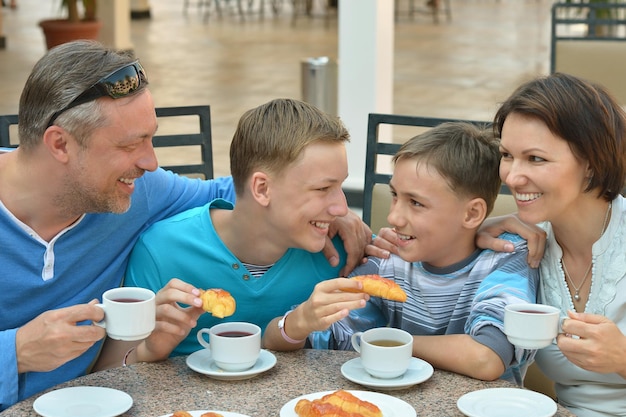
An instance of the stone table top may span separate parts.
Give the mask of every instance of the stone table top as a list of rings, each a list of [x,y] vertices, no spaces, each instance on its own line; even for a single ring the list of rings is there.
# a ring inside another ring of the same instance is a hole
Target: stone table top
[[[83,386],[109,387],[126,392],[133,398],[133,405],[122,417],[157,417],[168,415],[177,410],[220,410],[252,417],[280,417],[280,410],[285,403],[301,395],[339,389],[366,391],[376,391],[349,381],[341,373],[341,365],[359,354],[352,351],[305,350],[291,352],[274,352],[278,362],[274,367],[250,379],[231,381],[218,380],[190,369],[186,364],[186,357],[177,357],[155,363],[140,363],[90,374],[57,386],[47,391],[66,387]],[[487,382],[436,369],[431,378],[424,382],[405,389],[379,392],[398,398],[410,404],[416,410],[417,416],[463,416],[456,404],[459,397],[469,392],[482,389],[501,387],[516,387],[511,383],[502,380]],[[2,417],[27,417],[39,415],[33,410],[33,403],[41,393],[17,404],[1,413]],[[559,405],[556,416],[574,416]]]

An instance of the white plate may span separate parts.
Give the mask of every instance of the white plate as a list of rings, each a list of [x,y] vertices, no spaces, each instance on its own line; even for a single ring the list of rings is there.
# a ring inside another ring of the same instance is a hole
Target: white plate
[[[384,394],[375,392],[346,390],[360,399],[374,404],[379,407],[384,417],[416,417],[416,411],[411,405],[400,399]],[[311,400],[318,399],[335,391],[325,391],[301,396],[293,399],[286,403],[280,410],[280,417],[298,417],[295,411],[295,406],[298,401],[302,399],[306,399]]]
[[[362,366],[361,358],[356,358],[348,361],[342,365],[341,370],[343,376],[351,381],[364,386],[381,390],[394,390],[407,388],[425,381],[433,375],[434,369],[428,362],[417,358],[412,358],[406,373],[400,377],[388,379],[377,378],[370,375]]]
[[[194,410],[192,411],[187,411],[194,417],[200,417],[203,413],[212,412],[218,413],[223,415],[225,417],[249,417],[249,416],[237,413],[213,410]],[[174,412],[159,416],[162,417],[171,417],[172,413]]]
[[[82,387],[72,387],[55,390],[47,393],[37,398],[33,404],[34,411],[45,417],[112,417],[120,415],[130,409],[133,403],[132,397],[125,392],[109,388],[99,387],[80,386]]]
[[[215,379],[222,380],[241,380],[253,378],[257,375],[270,369],[276,364],[276,357],[269,351],[262,349],[260,353],[259,358],[253,367],[244,371],[232,372],[223,370],[216,365],[213,360],[209,349],[202,349],[189,355],[186,360],[188,367],[195,371],[209,376]]]
[[[534,391],[518,388],[491,388],[468,393],[459,398],[457,405],[460,411],[467,416],[472,417],[551,417],[557,412],[557,405],[552,399],[545,395]]]

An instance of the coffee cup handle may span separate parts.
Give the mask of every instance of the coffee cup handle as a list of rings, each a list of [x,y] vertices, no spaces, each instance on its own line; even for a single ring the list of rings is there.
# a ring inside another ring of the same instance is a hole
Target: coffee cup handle
[[[198,341],[204,348],[209,349],[210,349],[210,343],[205,340],[203,336],[205,334],[210,334],[210,330],[208,329],[202,329],[197,332],[197,339]]]
[[[351,337],[351,343],[354,349],[359,353],[361,352],[361,337],[363,334],[363,332],[355,332]]]
[[[563,328],[564,321],[570,318],[567,316],[561,316],[559,317],[558,330],[558,334],[564,333]]]
[[[94,320],[93,324],[97,326],[102,328],[106,328],[106,325],[104,317],[101,321],[95,322]],[[104,304],[95,304],[95,306],[101,308],[106,315],[106,310]]]

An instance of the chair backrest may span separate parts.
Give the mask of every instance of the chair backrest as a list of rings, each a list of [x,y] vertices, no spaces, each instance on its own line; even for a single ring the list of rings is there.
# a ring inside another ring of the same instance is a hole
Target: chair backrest
[[[212,179],[214,175],[213,165],[210,106],[163,107],[155,109],[159,124],[159,134],[154,136],[153,144],[157,152],[161,167],[179,174],[190,176],[198,176],[205,179]],[[190,125],[189,117],[198,119],[198,131],[191,133],[169,133],[188,129]],[[167,148],[167,156],[164,149],[159,148]],[[190,164],[190,160],[195,161]]]
[[[622,3],[555,3],[551,10],[551,29],[550,72],[565,72],[601,84],[614,94],[622,106],[626,104],[626,84],[623,80],[626,73],[626,4]]]
[[[206,179],[211,179],[214,175],[213,169],[210,106],[201,106],[163,107],[155,109],[159,124],[159,133],[153,137],[153,144],[162,168],[184,175]],[[18,146],[17,136],[13,130],[17,128],[18,120],[18,115],[0,115],[0,147],[9,147],[14,148]],[[197,123],[192,118],[197,118],[198,128],[189,132],[191,126]],[[178,133],[182,131],[190,133]]]
[[[12,130],[17,128],[18,120],[18,115],[0,115],[0,147],[11,148],[17,147],[17,135],[11,135]],[[15,140],[12,144],[11,138],[14,136]]]
[[[491,122],[413,116],[370,113],[368,120],[367,142],[365,172],[365,181],[363,195],[363,210],[362,219],[376,232],[382,227],[387,226],[386,218],[390,205],[390,195],[388,184],[391,178],[391,157],[399,150],[401,143],[422,132],[445,122],[466,121],[482,127],[489,126]],[[503,185],[501,189],[501,194],[491,215],[497,215],[509,213],[515,211],[515,203],[507,187]],[[402,126],[412,127],[402,132],[409,133],[405,138],[393,131],[394,141],[389,140],[392,132],[385,132],[383,125]]]

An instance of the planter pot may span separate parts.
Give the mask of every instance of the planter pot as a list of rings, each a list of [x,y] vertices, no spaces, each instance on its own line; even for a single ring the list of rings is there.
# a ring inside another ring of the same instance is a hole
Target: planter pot
[[[84,21],[73,23],[63,19],[51,19],[38,22],[43,31],[46,41],[47,48],[50,49],[60,44],[79,39],[83,39],[98,40],[100,30],[102,26],[102,22],[98,21]]]

